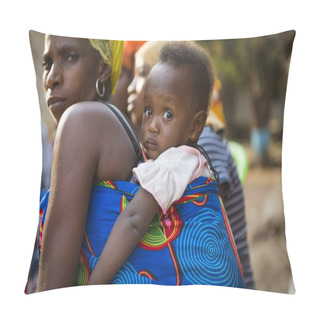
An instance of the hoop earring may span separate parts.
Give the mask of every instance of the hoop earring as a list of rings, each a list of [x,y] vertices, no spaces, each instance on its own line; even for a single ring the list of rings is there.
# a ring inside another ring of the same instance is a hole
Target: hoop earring
[[[99,87],[99,77],[96,82],[96,90],[97,94],[101,97],[103,97],[105,93],[105,84],[103,83],[102,93],[100,92]]]

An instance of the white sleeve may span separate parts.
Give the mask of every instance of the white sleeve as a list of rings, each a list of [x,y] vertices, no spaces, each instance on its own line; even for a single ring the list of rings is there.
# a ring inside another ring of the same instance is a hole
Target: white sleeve
[[[200,176],[210,176],[211,173],[206,160],[198,150],[187,146],[183,146],[176,148],[170,148],[164,152],[154,161],[150,160],[133,169],[133,174],[139,182],[142,187],[153,195],[163,211],[165,213],[174,201],[180,199],[189,183]]]

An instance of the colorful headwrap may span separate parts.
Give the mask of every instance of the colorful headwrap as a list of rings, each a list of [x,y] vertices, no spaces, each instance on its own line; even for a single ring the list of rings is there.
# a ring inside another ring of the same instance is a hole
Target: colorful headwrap
[[[139,49],[146,41],[124,41],[124,46],[123,57],[122,66],[126,68],[127,70],[132,71],[133,71],[134,67],[135,54]]]
[[[111,68],[111,94],[114,94],[118,80],[120,75],[122,63],[123,49],[124,42],[115,40],[105,40],[89,39],[90,43],[94,49],[98,51],[104,60]]]

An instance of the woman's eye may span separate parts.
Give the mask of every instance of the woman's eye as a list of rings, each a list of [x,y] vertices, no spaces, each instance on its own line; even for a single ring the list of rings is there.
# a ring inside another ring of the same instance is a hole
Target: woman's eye
[[[152,113],[151,109],[150,108],[146,108],[144,112],[146,116],[150,116]]]
[[[65,60],[68,62],[73,62],[77,61],[78,57],[79,56],[75,54],[71,54],[67,56],[66,56]]]
[[[143,78],[147,76],[146,75],[144,71],[145,70],[139,70],[137,74],[139,76]]]
[[[166,111],[163,115],[163,117],[167,120],[171,119],[173,116],[172,112],[168,111]]]
[[[49,70],[50,70],[52,63],[52,61],[48,59],[44,59],[46,60],[43,60],[42,65],[44,69],[48,71]]]

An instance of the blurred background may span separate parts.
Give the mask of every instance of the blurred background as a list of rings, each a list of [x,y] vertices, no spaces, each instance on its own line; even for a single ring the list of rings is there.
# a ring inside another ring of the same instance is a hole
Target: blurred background
[[[281,176],[282,136],[283,128],[285,97],[293,39],[295,35],[294,30],[282,33],[263,37],[229,40],[215,40],[195,41],[201,46],[207,50],[211,56],[217,78],[216,85],[215,110],[220,119],[226,124],[226,130],[225,135],[229,141],[237,142],[244,148],[246,157],[247,167],[243,182],[248,230],[248,241],[256,289],[282,293],[294,293],[294,287],[289,260],[286,247],[285,222],[283,206]],[[30,32],[31,47],[36,73],[42,125],[43,153],[43,165],[51,157],[50,150],[46,146],[52,144],[56,125],[45,104],[42,86],[42,55],[44,38],[42,34]],[[42,186],[47,189],[49,181],[42,181]],[[43,172],[51,168],[43,167]]]
[[[198,44],[205,48],[210,54],[215,69],[215,73],[220,82],[220,97],[224,119],[227,128],[226,135],[227,139],[241,144],[247,153],[248,167],[243,185],[245,198],[246,214],[248,226],[248,240],[254,277],[257,289],[267,291],[283,293],[294,293],[294,287],[289,260],[286,247],[285,222],[283,206],[281,172],[282,138],[286,89],[293,41],[295,34],[294,30],[282,33],[268,36],[247,39],[204,41],[198,41]]]

